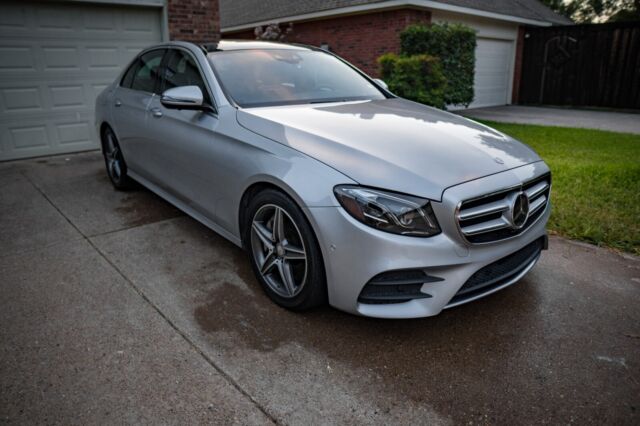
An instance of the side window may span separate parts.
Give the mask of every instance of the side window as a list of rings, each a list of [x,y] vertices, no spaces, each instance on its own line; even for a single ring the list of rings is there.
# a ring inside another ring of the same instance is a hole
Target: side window
[[[120,86],[123,87],[127,88],[131,88],[131,84],[133,80],[134,75],[140,63],[139,59],[132,63],[128,69],[125,73],[121,81]]]
[[[190,54],[181,50],[176,49],[170,50],[164,73],[164,77],[161,92],[175,87],[184,86],[195,85],[199,87],[203,94],[205,103],[212,105],[212,103],[202,76],[194,59]]]
[[[138,65],[133,73],[133,77],[130,89],[153,93],[155,88],[158,77],[158,72],[165,50],[154,50],[141,56]]]

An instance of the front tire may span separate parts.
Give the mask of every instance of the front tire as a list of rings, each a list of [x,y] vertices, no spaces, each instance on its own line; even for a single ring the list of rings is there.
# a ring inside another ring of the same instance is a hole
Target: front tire
[[[134,187],[134,183],[127,174],[127,167],[118,141],[112,129],[107,126],[102,133],[102,151],[108,175],[114,187],[119,190],[127,190]]]
[[[288,309],[299,311],[306,310],[326,303],[327,297],[323,259],[315,234],[300,208],[288,196],[274,189],[268,189],[261,192],[249,201],[247,219],[244,225],[243,243],[249,255],[252,267],[257,278],[267,295],[277,304]]]

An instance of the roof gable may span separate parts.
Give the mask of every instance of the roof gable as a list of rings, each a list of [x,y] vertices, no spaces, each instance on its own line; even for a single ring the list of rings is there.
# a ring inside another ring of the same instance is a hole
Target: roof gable
[[[341,10],[366,11],[366,9],[385,8],[418,7],[433,8],[446,7],[470,9],[491,14],[508,16],[548,24],[566,24],[571,23],[568,19],[557,14],[545,6],[538,0],[441,0],[437,1],[417,0],[327,0],[320,1],[306,0],[220,0],[220,18],[222,30],[243,26],[249,27],[253,24],[282,20],[287,22],[287,18],[311,14],[321,14],[327,16],[331,16],[333,12],[340,14]]]

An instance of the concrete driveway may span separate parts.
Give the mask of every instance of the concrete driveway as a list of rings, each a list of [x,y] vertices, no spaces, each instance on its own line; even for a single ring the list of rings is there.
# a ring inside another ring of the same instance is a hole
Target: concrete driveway
[[[640,260],[554,237],[538,266],[519,284],[475,303],[449,310],[434,318],[405,321],[387,321],[356,317],[327,308],[304,314],[294,314],[272,305],[256,283],[243,252],[144,189],[121,194],[110,187],[98,152],[0,164],[0,423],[156,423],[325,424],[578,423],[639,424],[640,415]]]
[[[536,107],[512,105],[480,108],[457,111],[458,114],[477,119],[513,123],[569,127],[587,128],[627,133],[640,134],[640,113],[627,113],[592,110],[584,110],[564,108]]]

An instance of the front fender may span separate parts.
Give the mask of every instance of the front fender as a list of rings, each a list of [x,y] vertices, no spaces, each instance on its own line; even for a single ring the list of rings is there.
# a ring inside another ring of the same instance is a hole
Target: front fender
[[[221,110],[221,125],[220,132],[224,134],[230,148],[222,150],[226,159],[225,166],[236,178],[227,180],[227,187],[222,191],[224,195],[216,204],[216,220],[226,229],[234,235],[240,237],[239,219],[242,199],[247,190],[254,185],[264,183],[277,187],[294,200],[303,210],[312,207],[336,207],[340,205],[333,194],[333,188],[340,184],[357,184],[353,180],[334,169],[296,150],[264,137],[241,127],[235,121],[225,120],[226,111]]]

